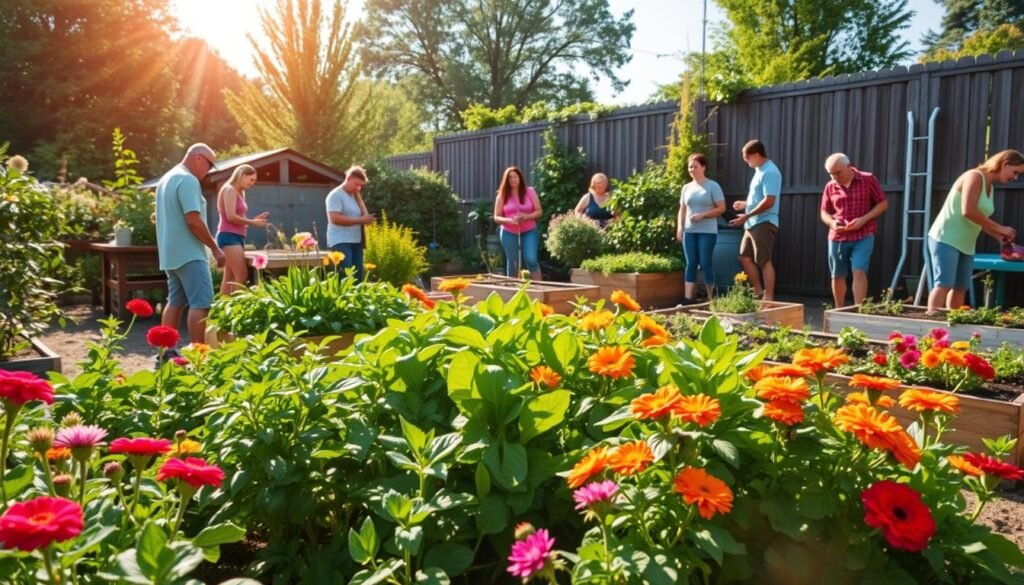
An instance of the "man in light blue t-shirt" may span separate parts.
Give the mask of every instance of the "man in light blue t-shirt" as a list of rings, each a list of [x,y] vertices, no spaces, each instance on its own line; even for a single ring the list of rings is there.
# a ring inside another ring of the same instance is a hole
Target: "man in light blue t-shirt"
[[[215,153],[208,145],[198,143],[189,147],[182,161],[163,176],[156,187],[156,220],[159,267],[167,274],[168,284],[167,305],[162,315],[162,324],[178,330],[185,305],[189,307],[187,321],[191,343],[202,343],[205,339],[205,322],[213,297],[213,289],[206,249],[211,250],[219,266],[224,265],[224,255],[210,232],[206,222],[206,201],[202,193],[200,182],[215,166]]]
[[[743,212],[729,224],[736,226],[742,224],[745,230],[741,243],[739,259],[755,293],[767,300],[774,300],[775,272],[772,262],[772,250],[779,226],[779,197],[781,193],[782,176],[777,166],[767,158],[764,144],[755,139],[745,144],[742,150],[743,160],[755,171],[746,200],[734,202],[733,209]]]

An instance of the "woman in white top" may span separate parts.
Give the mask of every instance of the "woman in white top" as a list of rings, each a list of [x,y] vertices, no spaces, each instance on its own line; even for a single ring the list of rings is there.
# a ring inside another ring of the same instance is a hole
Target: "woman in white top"
[[[688,157],[688,171],[693,180],[682,187],[677,222],[676,239],[683,243],[683,250],[686,264],[685,270],[684,293],[688,303],[695,300],[697,270],[699,266],[703,272],[708,298],[712,298],[714,293],[715,275],[712,262],[713,252],[717,239],[717,217],[723,214],[726,208],[723,191],[718,183],[706,177],[707,158],[703,154],[695,153]]]

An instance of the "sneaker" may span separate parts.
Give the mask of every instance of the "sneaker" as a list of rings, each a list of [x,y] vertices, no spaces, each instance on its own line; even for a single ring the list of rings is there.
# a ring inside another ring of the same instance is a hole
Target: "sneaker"
[[[154,358],[154,369],[159,369],[163,363],[165,363],[177,357],[181,357],[181,354],[177,350],[173,349],[165,350],[162,355],[158,353]]]

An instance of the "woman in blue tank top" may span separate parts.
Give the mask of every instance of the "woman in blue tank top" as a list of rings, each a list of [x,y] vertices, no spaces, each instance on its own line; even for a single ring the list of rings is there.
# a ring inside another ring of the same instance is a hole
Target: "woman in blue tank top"
[[[609,222],[616,217],[614,213],[606,207],[610,197],[609,190],[609,179],[602,173],[596,173],[591,179],[588,193],[583,195],[574,210],[575,215],[579,217],[587,217],[598,222],[601,227],[606,227]]]

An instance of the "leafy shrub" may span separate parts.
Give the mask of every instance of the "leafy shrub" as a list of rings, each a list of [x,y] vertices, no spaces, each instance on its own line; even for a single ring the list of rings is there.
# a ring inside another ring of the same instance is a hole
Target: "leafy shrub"
[[[674,238],[676,217],[678,210],[678,194],[680,185],[670,177],[664,165],[648,162],[646,169],[633,175],[626,181],[612,180],[616,192],[610,202],[610,208],[621,214],[620,219],[608,225],[606,243],[613,252],[648,252],[656,254],[682,254]]]
[[[601,254],[604,248],[603,233],[597,222],[588,218],[580,218],[570,212],[564,215],[555,216],[552,220],[546,236],[545,243],[552,257],[572,267],[579,266],[581,262],[589,258],[593,258]]]
[[[1014,307],[1004,310],[998,307],[979,307],[975,308],[961,307],[949,311],[946,316],[949,324],[976,324],[1000,327],[1017,328],[1024,328],[1024,307]]]
[[[380,162],[368,165],[367,171],[370,180],[364,188],[363,196],[369,211],[376,213],[386,212],[393,222],[411,228],[419,245],[427,246],[432,242],[451,248],[457,248],[461,243],[462,230],[460,209],[458,199],[442,175],[424,170],[405,171],[391,169]]]
[[[113,221],[117,215],[114,209],[114,199],[106,195],[97,195],[80,183],[55,187],[52,193],[62,220],[58,237],[62,240],[80,239],[93,240],[101,240],[109,238],[113,233]]]
[[[739,314],[751,313],[755,312],[760,308],[760,304],[752,288],[748,282],[747,276],[743,271],[735,275],[733,284],[726,293],[715,296],[710,303],[710,309],[715,312]]]
[[[572,150],[560,140],[554,130],[549,128],[542,134],[544,153],[535,163],[533,179],[544,210],[544,215],[538,223],[541,233],[545,233],[549,230],[548,223],[556,215],[572,211],[578,201],[586,183],[585,172],[585,157],[581,148]]]
[[[677,256],[667,256],[636,252],[631,253],[611,254],[585,260],[581,265],[581,269],[596,272],[600,272],[604,274],[619,273],[658,273],[679,271],[683,268],[681,259]]]
[[[364,253],[365,262],[375,264],[372,274],[379,280],[398,286],[412,282],[429,266],[426,257],[427,249],[416,242],[412,229],[389,221],[386,213],[382,213],[380,221],[366,227],[366,247]]]
[[[142,178],[135,169],[139,163],[136,153],[125,146],[126,138],[117,127],[113,130],[113,143],[112,147],[115,166],[115,180],[103,180],[105,186],[116,193],[115,213],[119,223],[132,229],[132,245],[156,245],[155,209],[155,191],[144,191],[138,188],[143,183]]]
[[[473,104],[460,113],[465,129],[470,131],[505,125],[514,124],[546,121],[556,124],[564,123],[579,115],[588,115],[590,119],[594,120],[615,111],[619,107],[611,105],[604,105],[593,102],[582,102],[571,104],[559,109],[555,109],[546,102],[534,102],[520,111],[514,104],[495,109],[490,108],[481,104]]]
[[[681,246],[675,239],[675,218],[660,217],[646,219],[624,216],[608,225],[605,232],[605,240],[607,247],[610,251],[621,253],[630,252],[642,252],[661,255],[678,255],[682,263],[682,251]]]
[[[322,268],[305,268],[293,266],[280,278],[262,279],[254,286],[216,299],[211,307],[210,320],[221,330],[237,336],[252,335],[269,331],[282,332],[289,330],[306,331],[308,335],[324,335],[351,332],[374,332],[384,327],[389,319],[403,319],[411,314],[406,298],[389,284],[369,282],[357,285],[352,277],[340,277]]]

